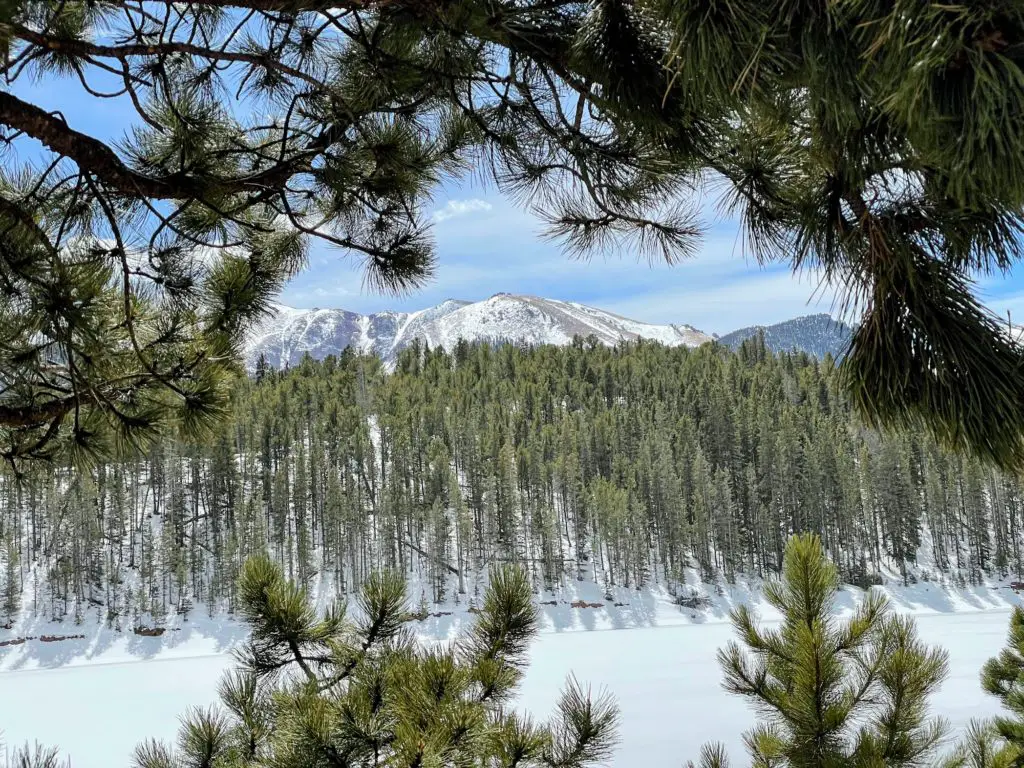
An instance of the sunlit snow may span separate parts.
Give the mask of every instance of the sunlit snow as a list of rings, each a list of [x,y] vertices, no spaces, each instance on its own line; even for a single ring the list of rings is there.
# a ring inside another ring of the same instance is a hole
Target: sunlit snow
[[[622,709],[621,743],[613,765],[676,768],[695,755],[704,741],[721,740],[738,759],[742,753],[741,733],[754,719],[744,702],[723,692],[714,653],[732,637],[725,611],[734,602],[749,602],[765,622],[778,617],[751,593],[740,590],[716,597],[704,613],[681,610],[659,595],[638,595],[633,607],[576,610],[565,606],[545,610],[544,630],[533,647],[531,666],[521,691],[520,706],[540,717],[550,713],[567,674],[613,693]],[[233,662],[229,651],[245,637],[238,623],[199,616],[159,639],[100,629],[84,630],[87,639],[52,643],[32,642],[0,649],[0,725],[8,747],[31,739],[60,746],[78,768],[128,766],[133,745],[147,737],[172,738],[180,714],[189,706],[213,703],[218,676]],[[920,584],[888,590],[897,609],[915,614],[923,640],[949,650],[951,674],[934,701],[934,710],[960,729],[970,718],[995,714],[996,701],[982,693],[977,676],[984,661],[999,651],[1004,641],[1011,607],[1019,598],[1003,585],[962,589]],[[464,614],[456,610],[453,616],[428,620],[422,627],[427,637],[442,637],[454,631]],[[840,592],[836,611],[848,615],[862,594],[851,589]],[[84,631],[68,625],[64,631]]]
[[[298,364],[305,352],[318,359],[350,347],[356,352],[377,354],[388,364],[393,363],[398,353],[416,338],[433,348],[442,347],[451,352],[460,339],[472,342],[508,342],[531,345],[566,345],[575,337],[595,336],[602,344],[612,345],[624,341],[647,339],[671,346],[696,346],[711,340],[709,336],[687,325],[657,325],[636,321],[585,305],[530,296],[498,294],[481,302],[448,300],[434,307],[411,313],[384,312],[371,315],[362,315],[338,309],[299,310],[282,306],[253,332],[247,344],[246,355],[251,368],[261,353],[273,367]]]

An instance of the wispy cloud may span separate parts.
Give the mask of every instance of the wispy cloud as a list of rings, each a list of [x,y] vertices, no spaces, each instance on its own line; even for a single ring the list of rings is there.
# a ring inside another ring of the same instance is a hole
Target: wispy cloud
[[[476,212],[489,211],[493,208],[492,204],[483,199],[475,198],[470,199],[454,200],[449,200],[445,206],[435,211],[432,215],[433,221],[439,223],[450,219],[467,215]]]
[[[302,307],[315,307],[346,308],[345,303],[360,295],[358,280],[358,274],[344,275],[347,280],[334,279],[325,286],[319,286],[290,291],[286,295],[286,303]]]

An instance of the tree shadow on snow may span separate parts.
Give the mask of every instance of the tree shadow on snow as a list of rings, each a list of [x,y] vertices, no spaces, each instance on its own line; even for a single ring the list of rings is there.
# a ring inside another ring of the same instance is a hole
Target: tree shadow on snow
[[[137,634],[133,625],[122,617],[121,625],[111,627],[94,616],[87,616],[79,625],[72,621],[54,622],[39,616],[28,617],[17,623],[9,630],[0,630],[0,642],[24,638],[24,642],[0,647],[0,670],[14,671],[29,668],[56,668],[72,663],[114,663],[152,659],[171,650],[194,645],[196,655],[224,654],[241,645],[249,635],[246,625],[225,615],[186,618],[177,615],[163,626],[164,631],[161,635],[148,636]],[[43,636],[68,638],[49,641],[42,640]]]

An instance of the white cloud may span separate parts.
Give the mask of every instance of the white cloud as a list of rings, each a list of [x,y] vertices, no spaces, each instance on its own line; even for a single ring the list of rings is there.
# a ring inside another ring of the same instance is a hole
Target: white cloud
[[[333,280],[326,286],[320,286],[298,291],[292,291],[287,294],[289,302],[303,306],[313,306],[337,308],[344,308],[337,303],[346,301],[359,295],[358,285],[355,289],[339,280]]]
[[[491,203],[479,198],[472,198],[461,200],[449,200],[445,206],[435,211],[432,215],[433,221],[439,223],[454,218],[481,211],[490,211],[493,207]]]

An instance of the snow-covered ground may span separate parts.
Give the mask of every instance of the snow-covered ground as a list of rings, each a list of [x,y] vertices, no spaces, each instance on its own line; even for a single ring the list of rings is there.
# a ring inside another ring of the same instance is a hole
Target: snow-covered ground
[[[711,740],[725,741],[734,757],[742,755],[741,733],[754,719],[743,701],[723,693],[714,652],[731,638],[726,608],[740,601],[752,604],[766,622],[778,618],[758,600],[755,592],[739,588],[715,597],[709,607],[699,612],[679,609],[664,595],[634,592],[630,605],[573,609],[565,602],[545,607],[544,630],[533,647],[531,667],[522,689],[521,706],[540,717],[550,712],[567,674],[613,693],[622,709],[621,743],[614,766],[677,767],[696,755],[702,743]],[[9,746],[33,739],[59,746],[77,768],[128,766],[133,746],[145,737],[172,738],[180,714],[190,705],[213,703],[218,676],[233,662],[229,651],[245,637],[242,627],[232,621],[196,616],[157,639],[96,628],[64,626],[63,633],[85,633],[84,639],[44,643],[37,640],[0,649],[0,727]],[[1003,645],[1011,606],[1019,601],[1013,592],[997,585],[961,590],[920,583],[908,588],[887,588],[897,608],[916,615],[922,638],[949,650],[951,674],[934,701],[935,712],[948,718],[958,730],[971,718],[996,713],[996,702],[982,693],[977,680],[981,665]],[[432,617],[421,625],[425,638],[445,637],[467,616],[457,609],[451,616]],[[841,591],[836,612],[847,614],[861,597],[857,590]],[[54,628],[24,626],[11,630],[37,636]]]

